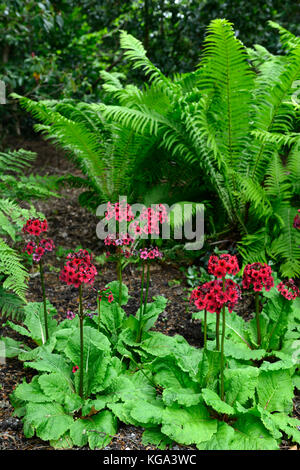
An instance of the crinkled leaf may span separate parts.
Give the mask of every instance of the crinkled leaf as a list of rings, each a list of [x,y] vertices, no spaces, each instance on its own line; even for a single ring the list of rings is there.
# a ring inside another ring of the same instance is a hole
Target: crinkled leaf
[[[260,419],[254,416],[249,414],[240,416],[233,426],[235,431],[233,438],[230,441],[228,450],[273,450],[278,449],[278,445],[276,440],[269,433],[261,422]]]
[[[255,388],[258,382],[259,369],[253,367],[244,367],[246,368],[234,369],[226,369],[224,376],[225,377],[224,384],[226,402],[231,406],[234,406],[237,401],[242,405],[246,403],[248,399],[253,399],[255,394]]]
[[[203,405],[194,406],[187,408],[183,408],[175,405],[167,408],[163,411],[162,418],[162,426],[161,431],[175,441],[179,443],[188,445],[191,444],[197,444],[209,440],[217,430],[217,420],[211,419],[207,410]]]
[[[218,422],[217,428],[217,432],[208,440],[204,442],[199,443],[196,447],[200,450],[229,450],[230,442],[234,435],[234,429],[230,426],[224,422]]]
[[[149,444],[156,446],[157,448],[161,450],[165,450],[167,446],[173,445],[172,444],[172,440],[161,432],[159,428],[149,428],[144,431],[142,438],[142,444],[146,446]]]
[[[65,432],[69,430],[73,422],[73,418],[66,414],[62,406],[55,403],[29,403],[26,407],[26,413],[24,421],[28,427],[30,425],[36,429],[36,435],[43,440],[58,440]]]
[[[117,424],[116,419],[110,411],[106,410],[99,413],[88,418],[82,419],[78,419],[72,424],[70,432],[71,438],[75,445],[81,447],[89,443],[90,449],[101,448],[108,444],[114,436],[117,430]]]
[[[209,389],[202,389],[202,396],[206,404],[212,408],[216,411],[221,414],[233,415],[235,414],[235,410],[229,405],[222,400],[221,399],[213,390]]]
[[[261,371],[258,380],[257,388],[258,400],[260,406],[270,412],[279,411],[290,412],[293,406],[292,402],[294,394],[292,389],[294,389],[292,379],[289,370],[275,370],[271,371]]]

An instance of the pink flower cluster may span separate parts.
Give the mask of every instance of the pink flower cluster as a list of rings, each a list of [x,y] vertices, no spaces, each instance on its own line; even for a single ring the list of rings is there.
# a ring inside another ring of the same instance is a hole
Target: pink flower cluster
[[[129,234],[119,234],[119,235],[118,239],[115,235],[112,234],[109,234],[104,240],[104,244],[107,246],[127,246],[131,244],[134,240]]]
[[[209,260],[208,265],[208,272],[218,278],[222,278],[226,276],[226,274],[230,274],[235,275],[239,271],[239,267],[237,257],[233,255],[227,254],[221,254],[220,256],[212,255]]]
[[[225,279],[225,287],[223,291],[223,280],[216,280],[205,283],[192,291],[190,299],[199,310],[206,310],[212,313],[219,314],[225,304],[231,314],[241,296],[241,295],[239,286],[231,279]]]
[[[152,248],[152,247],[150,248],[146,248],[140,249],[139,256],[141,259],[146,260],[160,259],[163,257],[163,253],[159,251],[157,247]]]
[[[23,252],[27,252],[28,255],[32,255],[35,262],[39,262],[44,254],[48,252],[52,252],[53,251],[55,247],[54,243],[52,239],[41,239],[38,244],[32,241],[28,242],[25,246],[23,250]]]
[[[298,214],[295,216],[293,224],[293,227],[297,229],[300,229],[300,219],[299,212],[300,214],[300,209],[298,209]]]
[[[67,259],[68,260],[63,268],[60,273],[59,279],[63,282],[65,282],[69,285],[72,285],[77,288],[83,283],[93,285],[97,271],[95,267],[92,263],[92,255],[89,254],[87,250],[80,249],[78,252],[68,254]]]
[[[280,282],[277,286],[277,289],[285,298],[289,300],[293,300],[298,297],[300,296],[300,292],[293,279],[289,279],[288,281],[282,282],[284,281]]]
[[[243,275],[242,285],[244,289],[249,289],[252,285],[254,292],[260,292],[264,287],[267,292],[274,286],[274,280],[272,276],[272,271],[270,266],[265,263],[261,263],[257,262],[257,263],[248,264],[245,268]]]
[[[23,233],[28,233],[29,235],[38,236],[43,232],[47,232],[48,228],[48,225],[46,219],[42,220],[41,220],[37,218],[32,218],[34,219],[28,219],[26,223],[23,227],[22,229]]]
[[[134,219],[134,216],[132,212],[131,206],[124,200],[119,203],[114,203],[114,204],[110,202],[107,203],[107,209],[105,214],[105,218],[108,220],[114,219],[117,221],[128,221],[128,222]]]

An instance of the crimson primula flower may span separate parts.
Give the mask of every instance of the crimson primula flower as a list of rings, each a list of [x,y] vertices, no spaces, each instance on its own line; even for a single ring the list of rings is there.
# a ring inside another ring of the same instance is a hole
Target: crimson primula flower
[[[212,255],[209,260],[208,265],[208,273],[212,274],[218,278],[222,278],[226,276],[226,274],[231,274],[235,275],[239,271],[239,267],[237,257],[233,255],[227,254],[221,254],[220,256]]]
[[[27,233],[34,236],[39,236],[43,232],[47,232],[48,228],[48,225],[46,219],[42,220],[41,220],[37,218],[32,218],[34,219],[29,219],[23,227],[22,230],[25,233]]]
[[[267,292],[274,286],[274,280],[272,276],[272,271],[270,266],[265,263],[261,263],[257,262],[258,263],[254,263],[246,265],[243,275],[242,285],[244,289],[248,289],[252,287],[255,292],[260,292],[264,287]]]
[[[95,277],[97,273],[96,267],[92,263],[92,255],[86,250],[81,249],[77,252],[71,253],[67,255],[67,261],[60,273],[59,279],[64,282],[77,288],[83,283],[92,285],[94,283]]]
[[[282,281],[277,285],[277,289],[286,299],[290,300],[293,300],[298,297],[300,296],[300,292],[293,279],[290,279],[284,282]]]
[[[226,279],[224,289],[223,291],[223,280],[216,280],[205,283],[192,291],[190,299],[199,310],[206,310],[212,313],[220,313],[225,304],[231,314],[241,296],[239,285],[230,279]]]
[[[160,259],[163,257],[163,253],[159,251],[157,247],[149,247],[151,248],[146,248],[140,249],[139,256],[141,259],[146,260]]]

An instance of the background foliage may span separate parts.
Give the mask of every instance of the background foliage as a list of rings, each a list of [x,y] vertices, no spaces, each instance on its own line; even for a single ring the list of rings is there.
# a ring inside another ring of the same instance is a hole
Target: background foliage
[[[119,71],[142,84],[142,74],[138,71],[132,71],[119,48],[119,30],[124,29],[142,42],[150,58],[165,74],[186,72],[195,68],[198,63],[206,27],[212,19],[223,17],[233,22],[237,36],[247,46],[259,43],[274,53],[281,52],[282,47],[271,29],[267,27],[267,20],[277,21],[295,34],[299,34],[300,15],[298,6],[294,1],[288,0],[283,7],[279,0],[232,1],[224,2],[213,0],[204,1],[194,0],[142,0],[124,1],[98,0],[60,1],[8,0],[0,5],[0,22],[3,26],[0,31],[0,52],[2,60],[0,66],[0,78],[5,80],[8,94],[12,91],[34,98],[72,98],[93,101],[98,101],[102,96],[100,70]],[[0,122],[2,132],[9,130],[19,133],[23,130],[31,129],[29,117],[25,118],[14,102],[9,101],[3,110]],[[13,122],[8,120],[13,116]]]

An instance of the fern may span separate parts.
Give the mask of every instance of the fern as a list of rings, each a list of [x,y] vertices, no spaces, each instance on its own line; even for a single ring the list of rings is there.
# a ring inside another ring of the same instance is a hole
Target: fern
[[[5,279],[2,285],[4,290],[10,290],[17,294],[21,299],[25,301],[26,281],[27,276],[27,272],[24,267],[18,254],[10,247],[0,237],[0,272],[5,278]]]

